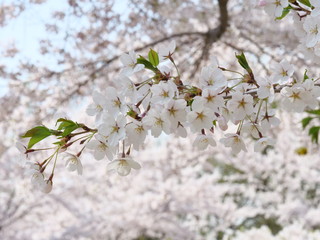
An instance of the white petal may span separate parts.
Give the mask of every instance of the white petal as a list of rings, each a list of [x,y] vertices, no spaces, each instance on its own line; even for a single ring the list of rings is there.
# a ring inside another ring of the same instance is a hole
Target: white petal
[[[141,165],[137,162],[133,160],[129,159],[126,160],[127,162],[131,168],[136,169],[136,170],[141,168]]]

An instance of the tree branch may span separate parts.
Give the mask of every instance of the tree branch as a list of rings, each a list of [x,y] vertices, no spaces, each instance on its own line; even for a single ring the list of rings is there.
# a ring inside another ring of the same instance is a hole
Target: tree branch
[[[228,23],[229,19],[227,6],[228,2],[228,0],[220,0],[218,1],[219,5],[219,9],[220,15],[219,19],[220,23],[216,28],[210,29],[209,29],[205,35],[206,37],[204,46],[203,46],[201,55],[199,56],[195,62],[195,66],[190,76],[192,79],[196,73],[196,71],[197,73],[202,62],[208,59],[209,54],[211,46],[213,43],[220,39],[226,30],[229,24]]]

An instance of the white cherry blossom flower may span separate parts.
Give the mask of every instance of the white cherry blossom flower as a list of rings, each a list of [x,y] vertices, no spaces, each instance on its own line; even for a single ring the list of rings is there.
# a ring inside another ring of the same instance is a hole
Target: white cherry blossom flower
[[[260,99],[264,99],[268,98],[268,102],[271,103],[274,99],[275,92],[273,86],[274,82],[272,78],[261,78],[257,77],[256,80],[259,86],[258,91],[257,89],[257,94]]]
[[[148,113],[143,119],[143,123],[151,128],[151,135],[155,137],[159,137],[163,130],[166,134],[170,134],[170,123],[163,111],[162,111],[159,109],[151,109]]]
[[[139,149],[139,148],[143,143],[144,142],[147,135],[147,129],[148,131],[147,125],[142,122],[138,122],[140,121],[133,120],[133,122],[128,124],[126,127],[126,134],[128,139],[128,143],[131,144],[133,144],[133,148],[137,150]]]
[[[284,59],[279,63],[276,63],[272,65],[272,69],[273,75],[272,73],[273,80],[270,82],[282,84],[286,84],[290,82],[290,76],[291,78],[294,72],[294,69],[292,65]]]
[[[92,95],[93,101],[93,103],[92,103],[87,107],[86,112],[89,116],[95,116],[96,114],[96,119],[100,119],[101,116],[103,111],[106,107],[107,99],[104,95],[97,91],[94,91]]]
[[[165,106],[164,111],[164,117],[171,123],[171,127],[174,129],[178,127],[178,122],[182,123],[186,121],[186,101],[182,99],[175,100],[171,99]]]
[[[108,142],[108,138],[105,137],[99,134],[97,134],[96,136],[95,134],[95,139],[86,144],[86,147],[89,149],[95,150],[94,151],[93,155],[96,160],[102,160],[106,155],[109,160],[112,160],[114,155],[116,152],[116,147],[112,146],[110,146]]]
[[[225,138],[220,139],[220,141],[225,147],[229,147],[232,149],[232,153],[234,154],[238,154],[241,150],[247,152],[246,146],[245,145],[240,135],[236,134],[232,134],[230,133],[225,135]]]
[[[283,14],[282,13],[283,9],[287,7],[289,3],[288,4],[288,0],[264,0],[263,5],[265,10],[270,16],[279,17]]]
[[[262,114],[260,122],[262,130],[265,131],[269,130],[271,127],[272,126],[278,126],[280,124],[280,120],[275,116],[275,110],[271,109],[272,110],[267,110],[269,111]]]
[[[120,60],[124,66],[124,67],[121,72],[121,74],[127,75],[131,75],[134,73],[138,72],[144,68],[144,65],[140,64],[137,64],[137,57],[135,52],[134,51],[130,51],[128,54],[124,53],[124,54],[120,56]]]
[[[215,90],[224,90],[227,85],[227,81],[221,69],[217,68],[208,67],[204,67],[201,72],[200,79],[200,86],[204,88],[209,88]]]
[[[223,107],[224,105],[224,100],[223,96],[219,95],[218,96],[219,90],[215,90],[208,88],[204,88],[206,89],[203,89],[201,97],[205,99],[205,106],[216,112],[218,112],[220,107]]]
[[[309,47],[313,47],[319,42],[320,38],[320,16],[315,17],[311,16],[307,16],[303,24],[303,28],[305,31],[307,35],[306,36],[306,46]]]
[[[187,119],[190,124],[190,127],[193,132],[197,132],[201,130],[202,129],[209,129],[213,126],[213,122],[215,118],[214,112],[210,109],[204,106],[204,100],[201,98],[195,98],[192,104],[192,111],[188,112]]]
[[[83,171],[83,167],[81,162],[78,156],[75,155],[67,152],[64,152],[62,158],[66,161],[65,164],[66,169],[71,172],[77,171],[78,175],[82,175]]]
[[[205,150],[209,145],[214,147],[215,145],[216,147],[216,143],[215,141],[212,137],[212,136],[205,135],[203,134],[198,134],[193,144],[196,147],[200,150]]]
[[[116,81],[116,84],[120,87],[122,95],[123,96],[125,96],[126,102],[135,102],[137,101],[138,93],[135,85],[131,80],[130,78],[124,75],[120,75]]]
[[[303,112],[305,108],[307,105],[304,100],[309,99],[309,97],[307,91],[300,85],[302,84],[296,84],[291,87],[285,87],[281,90],[281,94],[285,97],[284,98],[282,103],[284,108],[288,111]]]
[[[131,169],[133,169],[137,170],[141,168],[141,165],[137,162],[133,160],[132,159],[132,158],[128,156],[126,157],[120,157],[107,164],[107,172],[115,171],[121,176],[127,176],[131,171]]]
[[[151,88],[152,95],[151,102],[155,104],[164,104],[168,102],[176,95],[177,95],[178,91],[177,87],[172,81],[168,80],[167,82],[162,81],[158,84],[153,85]]]
[[[118,94],[116,89],[112,87],[108,87],[106,90],[106,96],[108,96],[108,98],[106,104],[106,109],[108,112],[109,113],[115,115],[113,116],[117,116],[120,113],[125,113],[127,109],[127,107],[122,96]]]
[[[123,115],[119,115],[116,119],[110,116],[105,118],[103,123],[98,127],[98,133],[106,137],[108,137],[108,141],[111,146],[117,146],[119,142],[119,141],[123,140],[126,136],[125,127],[126,123],[126,119]]]
[[[227,107],[232,113],[234,120],[242,120],[248,115],[252,114],[254,109],[253,106],[253,99],[251,95],[246,94],[244,95],[238,92],[237,92],[232,95],[232,99],[230,99],[227,103]]]

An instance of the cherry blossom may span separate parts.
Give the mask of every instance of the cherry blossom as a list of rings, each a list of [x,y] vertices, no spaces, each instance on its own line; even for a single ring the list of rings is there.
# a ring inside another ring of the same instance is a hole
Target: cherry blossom
[[[100,118],[104,109],[106,109],[107,100],[104,95],[96,91],[94,91],[92,95],[93,101],[94,103],[91,104],[87,106],[86,113],[90,116],[95,116],[96,114],[97,119],[101,119]]]
[[[273,67],[273,77],[271,81],[272,82],[282,84],[286,84],[290,82],[290,76],[291,78],[294,72],[294,69],[292,65],[284,59],[279,63],[274,64]],[[273,80],[277,79],[276,80],[276,81]],[[270,80],[269,81],[270,83]]]
[[[245,145],[241,137],[237,134],[227,134],[226,133],[225,138],[221,138],[220,141],[222,143],[227,147],[229,147],[232,149],[232,153],[234,154],[238,154],[241,150],[246,152],[247,150]]]
[[[195,132],[197,132],[204,128],[209,129],[213,126],[213,120],[215,119],[214,112],[210,109],[204,106],[204,100],[200,98],[196,98],[193,103],[192,106],[192,111],[188,112],[187,119],[190,124],[191,130]]]
[[[72,172],[76,171],[78,175],[82,175],[83,171],[83,167],[81,162],[78,156],[75,155],[67,152],[64,152],[63,154],[63,158],[65,161],[65,166],[68,171]]]
[[[155,137],[159,137],[162,132],[164,132],[167,134],[171,133],[170,132],[170,123],[164,114],[163,111],[154,109],[153,109],[149,111],[146,117],[144,117],[143,122],[144,123],[151,128],[151,135]],[[176,125],[177,127],[177,122]]]
[[[157,103],[164,104],[170,101],[177,93],[177,88],[175,84],[171,81],[167,81],[169,82],[160,82],[159,84],[151,86],[152,97],[151,102],[153,103]]]
[[[276,17],[280,17],[282,14],[283,9],[288,6],[288,0],[264,0],[263,3],[264,8],[267,13],[272,16]]]
[[[319,29],[320,23],[320,16],[314,17],[310,16],[304,21],[303,26],[304,31],[305,29],[306,35],[306,46],[309,47],[313,47],[319,42],[320,38],[320,33]]]
[[[176,100],[171,100],[165,105],[164,110],[165,118],[167,118],[171,124],[171,126],[173,129],[178,127],[179,123],[178,125],[179,122],[182,123],[186,121],[186,103],[184,100],[180,99]]]
[[[127,55],[125,52],[122,56],[121,54],[120,60],[124,66],[123,71],[122,69],[122,74],[128,75],[132,75],[132,74],[140,71],[145,67],[141,64],[137,64],[137,57],[135,52],[134,51],[130,51]]]
[[[200,85],[203,87],[209,88],[213,90],[219,90],[223,89],[226,87],[227,83],[225,76],[223,74],[222,70],[218,69],[220,68],[204,67],[201,72],[200,81]]]
[[[196,146],[199,150],[203,150],[207,148],[209,145],[213,147],[216,146],[216,143],[212,137],[213,136],[203,135],[205,134],[200,134],[198,135],[197,136],[197,137],[194,142],[194,146]]]
[[[248,115],[252,114],[254,110],[253,107],[253,99],[251,95],[244,95],[241,93],[237,92],[232,95],[232,99],[228,101],[227,105],[228,109],[232,112],[232,117],[233,115],[234,120],[242,120]]]
[[[137,121],[133,120],[133,122],[129,123],[128,124],[126,127],[126,133],[128,140],[129,144],[132,144],[134,149],[138,150],[139,148],[144,142],[147,135],[147,131],[148,129],[146,125],[142,122]]]
[[[259,89],[257,90],[257,94],[260,99],[264,99],[268,98],[269,103],[270,102],[273,102],[275,93],[274,88],[274,83],[272,78],[263,79],[261,78],[257,78],[256,80],[259,85]]]
[[[110,146],[108,143],[108,138],[104,137],[101,135],[95,135],[95,139],[86,144],[86,146],[88,149],[92,149],[94,151],[93,155],[96,160],[102,160],[106,155],[109,160],[112,160],[114,155],[116,151],[116,149],[114,146]]]
[[[137,170],[141,168],[140,164],[129,157],[120,157],[113,160],[113,161],[108,164],[107,169],[108,173],[110,171],[115,171],[121,176],[127,176],[131,171],[131,169],[133,169]]]
[[[99,133],[103,136],[108,137],[108,141],[111,146],[115,146],[119,144],[117,143],[125,138],[125,126],[127,122],[126,118],[122,115],[120,115],[115,119],[112,117],[106,117],[103,122],[98,128],[98,133]]]

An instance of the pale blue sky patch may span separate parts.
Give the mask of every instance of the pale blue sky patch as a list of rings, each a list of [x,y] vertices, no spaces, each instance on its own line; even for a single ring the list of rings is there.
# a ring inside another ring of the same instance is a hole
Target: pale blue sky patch
[[[49,0],[43,4],[33,4],[27,3],[26,10],[17,18],[9,21],[9,24],[3,28],[0,28],[0,57],[0,65],[5,65],[8,70],[18,70],[19,65],[19,61],[35,64],[39,63],[40,66],[49,66],[55,70],[61,69],[61,66],[57,66],[55,56],[51,53],[48,55],[43,55],[39,53],[39,40],[49,38],[54,41],[55,45],[63,48],[72,50],[75,46],[70,42],[64,42],[64,33],[68,31],[68,29],[78,29],[87,25],[88,23],[85,18],[81,19],[77,18],[67,17],[58,25],[62,33],[55,34],[46,32],[45,23],[56,23],[51,14],[56,11],[60,11],[66,13],[71,9],[65,0]],[[126,0],[122,1],[114,1],[114,10],[123,17],[126,18],[129,11],[127,7],[128,2]],[[3,53],[6,48],[14,45],[20,52],[13,58],[4,58]],[[8,90],[8,79],[0,79],[0,97],[4,95]],[[10,4],[13,0],[2,0],[0,3],[2,5]],[[31,76],[25,76],[26,80]]]

